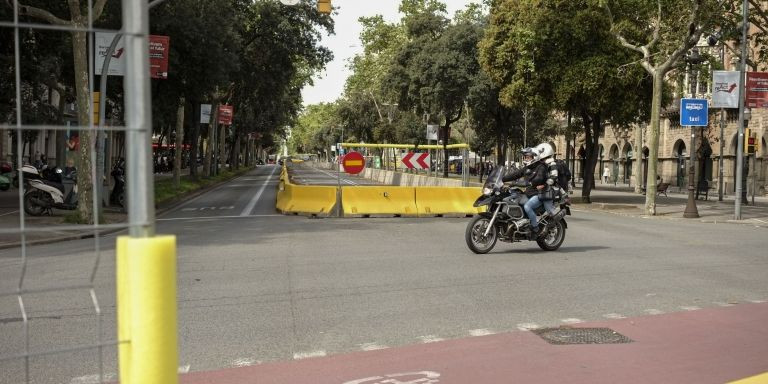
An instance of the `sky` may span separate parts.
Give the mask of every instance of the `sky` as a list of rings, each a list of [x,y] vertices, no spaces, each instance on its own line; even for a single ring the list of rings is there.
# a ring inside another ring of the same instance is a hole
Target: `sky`
[[[358,18],[381,14],[387,22],[397,22],[402,16],[397,12],[401,0],[332,0],[332,4],[338,14],[333,15],[336,35],[324,36],[321,44],[332,50],[335,59],[327,65],[325,70],[314,77],[314,86],[306,86],[302,91],[304,105],[316,104],[323,102],[332,102],[342,96],[345,82],[350,73],[346,65],[354,55],[362,52],[359,36],[362,29],[358,22]],[[464,8],[472,0],[441,0],[446,4],[449,18],[453,18],[455,12]]]

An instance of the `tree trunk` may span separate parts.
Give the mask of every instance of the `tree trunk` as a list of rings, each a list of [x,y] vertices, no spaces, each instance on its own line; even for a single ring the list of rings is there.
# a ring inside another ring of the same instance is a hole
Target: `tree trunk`
[[[90,224],[94,223],[93,204],[93,186],[91,174],[92,167],[91,154],[92,146],[91,131],[84,129],[79,129],[79,151],[76,162],[77,172],[78,202],[78,210],[80,219],[83,223]],[[87,127],[92,117],[91,111],[92,107],[90,99],[88,69],[87,64],[88,56],[86,33],[82,32],[72,32],[72,37],[75,69],[75,84],[78,109],[78,122],[81,127]],[[85,27],[83,24],[78,27]]]
[[[174,158],[173,177],[174,188],[178,189],[180,186],[181,161],[183,149],[184,123],[185,111],[185,96],[180,96],[177,113],[175,144]]]
[[[599,139],[603,128],[601,118],[599,114],[591,116],[584,110],[582,113],[584,123],[585,133],[585,145],[587,153],[586,160],[584,166],[584,179],[582,187],[582,198],[584,203],[591,203],[591,191],[594,185],[594,173],[597,163],[597,159],[599,151]]]
[[[190,176],[193,180],[197,180],[198,176],[197,169],[198,145],[198,140],[200,133],[200,126],[199,122],[192,118],[190,141],[190,153],[189,158]],[[199,112],[199,103],[197,100],[193,100],[193,105],[195,110]],[[199,117],[199,113],[194,115]]]
[[[634,162],[633,166],[634,182],[635,186],[634,188],[634,192],[641,195],[643,186],[642,183],[643,182],[642,167],[642,126],[635,126]]]
[[[241,135],[238,129],[234,139],[233,149],[231,153],[230,168],[234,170],[239,169],[240,162],[241,146]]]
[[[651,125],[648,134],[648,145],[649,149],[648,166],[648,172],[646,188],[646,192],[645,213],[649,215],[656,215],[656,180],[658,161],[658,152],[660,125],[661,103],[663,88],[663,73],[658,68],[653,75],[653,92],[651,116]]]
[[[223,124],[219,126],[217,140],[217,144],[219,152],[217,160],[217,164],[219,165],[215,170],[215,174],[218,175],[220,170],[224,168],[225,163],[224,159],[227,158],[225,153],[226,145],[226,137],[227,127]]]

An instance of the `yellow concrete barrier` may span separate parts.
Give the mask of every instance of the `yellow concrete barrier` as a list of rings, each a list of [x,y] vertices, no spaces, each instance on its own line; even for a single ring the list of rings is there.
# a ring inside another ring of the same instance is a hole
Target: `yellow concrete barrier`
[[[417,210],[419,216],[452,215],[471,215],[476,214],[482,211],[482,207],[473,207],[473,203],[481,194],[481,188],[477,187],[415,187],[415,199]]]
[[[345,216],[352,215],[378,215],[382,214],[393,215],[408,215],[417,216],[417,211],[415,201],[414,187],[383,186],[359,186],[357,187],[342,187],[342,205]]]
[[[119,345],[120,381],[127,384],[178,384],[177,290],[176,277],[176,236],[159,236],[150,238],[119,237],[117,241],[117,284],[118,340],[126,343]]]
[[[336,187],[332,186],[315,186],[295,185],[287,181],[281,182],[278,188],[277,201],[276,208],[283,213],[330,214],[336,203]]]

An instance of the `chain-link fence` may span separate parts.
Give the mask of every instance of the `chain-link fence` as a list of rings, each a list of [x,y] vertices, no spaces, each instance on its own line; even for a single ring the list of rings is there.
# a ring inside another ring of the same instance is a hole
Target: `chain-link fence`
[[[123,17],[119,27],[110,29],[95,26],[105,10],[106,0],[56,2],[29,0],[29,4],[13,1],[0,3],[0,48],[9,65],[0,70],[1,86],[0,125],[0,157],[11,162],[0,170],[0,189],[9,188],[0,199],[0,275],[0,383],[74,383],[129,382],[129,372],[147,369],[132,364],[140,354],[149,360],[154,347],[136,343],[137,338],[157,337],[148,325],[135,326],[148,311],[135,306],[149,299],[156,306],[173,307],[161,332],[173,334],[156,341],[172,344],[162,352],[173,367],[166,376],[148,372],[161,382],[175,382],[175,238],[164,238],[161,244],[154,243],[154,206],[151,164],[151,115],[149,86],[148,11],[150,3],[124,0],[120,9],[110,9]],[[100,76],[101,93],[96,78],[103,71],[95,65],[99,54],[107,58],[103,68],[109,68],[110,52],[94,52],[96,33],[113,33],[115,37],[107,51],[114,50],[117,40],[123,38],[125,67],[122,100],[108,100],[104,91],[108,76]],[[165,254],[169,264],[159,269],[174,277],[162,283],[167,295],[135,298],[131,286],[154,284],[143,280],[157,264],[132,264],[139,253],[148,255]],[[128,229],[131,237],[118,240],[117,253],[107,233]],[[44,76],[52,61],[67,69],[58,72],[75,78],[57,79],[55,73]],[[116,118],[105,120],[105,104],[113,104]],[[46,243],[72,237],[93,239],[74,242]],[[123,171],[123,184],[118,183],[115,170]],[[71,51],[61,55],[65,42],[71,46]],[[114,195],[122,185],[124,198]],[[134,382],[149,382],[133,374]],[[143,275],[129,274],[129,268]],[[9,185],[18,183],[18,191]],[[125,166],[120,160],[125,152]],[[148,327],[149,335],[141,334]]]

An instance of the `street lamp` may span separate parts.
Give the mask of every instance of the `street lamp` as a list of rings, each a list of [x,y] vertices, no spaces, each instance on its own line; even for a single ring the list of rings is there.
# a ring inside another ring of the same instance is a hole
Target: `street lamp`
[[[695,176],[696,158],[695,154],[696,150],[696,130],[695,126],[691,126],[691,142],[689,154],[688,191],[688,201],[683,216],[685,218],[696,218],[700,217],[697,208],[694,195],[696,187],[695,186]],[[705,61],[699,54],[698,49],[694,47],[688,55],[686,55],[685,60],[688,66],[688,77],[691,78],[691,70],[693,65],[701,63]],[[697,81],[696,81],[692,90],[692,98],[696,98],[696,87],[698,87]],[[698,81],[698,76],[695,77]]]

